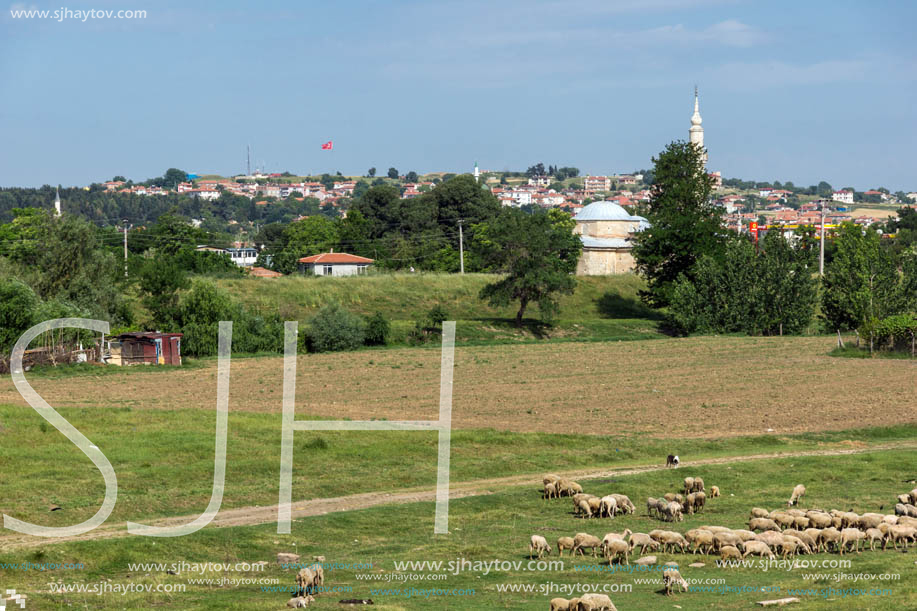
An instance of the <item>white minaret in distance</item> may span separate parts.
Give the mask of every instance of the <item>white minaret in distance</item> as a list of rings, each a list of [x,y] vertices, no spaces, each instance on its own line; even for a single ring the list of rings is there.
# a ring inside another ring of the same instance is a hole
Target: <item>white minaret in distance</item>
[[[58,218],[59,217],[61,216],[61,202],[59,194],[59,188],[56,188],[55,207],[55,214]]]
[[[474,169],[473,171],[473,175],[477,183],[479,180],[480,173],[477,161],[475,161]]]
[[[704,136],[701,116],[699,112],[698,88],[695,85],[695,91],[694,112],[691,118],[691,126],[689,130],[689,139],[690,143],[698,145],[703,150],[702,159],[703,164],[706,168],[707,160],[707,153],[704,147]]]

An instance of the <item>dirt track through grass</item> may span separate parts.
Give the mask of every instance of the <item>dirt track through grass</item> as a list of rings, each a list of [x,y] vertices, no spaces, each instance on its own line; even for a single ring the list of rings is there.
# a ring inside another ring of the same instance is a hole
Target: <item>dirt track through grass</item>
[[[381,492],[297,501],[292,502],[292,519],[296,519],[338,512],[354,511],[377,506],[435,501],[435,488],[426,487],[392,492]],[[910,450],[917,449],[917,442],[899,442],[870,445],[857,448],[784,452],[704,459],[682,463],[681,471],[699,466],[811,456],[843,456],[895,449]],[[125,523],[113,525],[105,525],[85,534],[71,537],[45,538],[26,536],[10,536],[0,538],[0,551],[5,552],[75,541],[118,538],[128,536]],[[542,473],[529,474],[452,483],[450,487],[450,499],[496,494],[508,487],[525,486],[540,487]],[[277,520],[277,505],[238,508],[219,512],[207,528],[220,528],[266,524]],[[594,479],[616,477],[666,470],[664,466],[654,465],[608,470],[586,470],[560,471],[557,475],[583,481]],[[154,520],[145,523],[157,526],[171,526],[188,523],[199,516],[193,515]]]

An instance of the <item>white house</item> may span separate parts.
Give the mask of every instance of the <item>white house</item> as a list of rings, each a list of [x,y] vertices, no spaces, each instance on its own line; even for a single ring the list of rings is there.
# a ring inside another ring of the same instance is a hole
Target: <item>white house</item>
[[[835,201],[847,204],[854,204],[854,195],[852,191],[841,190],[843,191],[835,191],[832,196],[832,200]]]
[[[367,258],[346,253],[335,253],[334,251],[302,258],[298,260],[300,271],[320,276],[347,276],[365,273],[368,268],[374,263],[373,259]]]
[[[224,250],[230,257],[233,263],[241,267],[250,267],[255,263],[258,257],[258,252],[256,248],[228,248]]]

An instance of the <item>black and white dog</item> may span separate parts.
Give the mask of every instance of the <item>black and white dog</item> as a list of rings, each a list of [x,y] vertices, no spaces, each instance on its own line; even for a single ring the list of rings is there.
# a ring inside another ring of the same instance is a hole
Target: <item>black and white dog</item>
[[[680,461],[678,455],[668,455],[666,465],[666,467],[670,467],[677,468]]]

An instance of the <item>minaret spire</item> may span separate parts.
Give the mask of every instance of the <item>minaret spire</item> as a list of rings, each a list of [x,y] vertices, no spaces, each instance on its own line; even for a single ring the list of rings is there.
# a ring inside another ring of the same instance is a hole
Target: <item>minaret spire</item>
[[[699,103],[698,88],[695,84],[695,92],[694,111],[691,117],[691,126],[689,130],[689,142],[698,146],[703,150],[703,163],[706,167],[707,157],[706,150],[704,147],[704,133],[702,125],[702,119],[699,110]]]
[[[59,194],[59,187],[56,187],[55,206],[55,215],[59,218],[61,215],[61,202]]]

